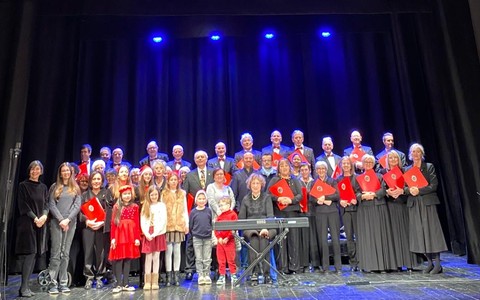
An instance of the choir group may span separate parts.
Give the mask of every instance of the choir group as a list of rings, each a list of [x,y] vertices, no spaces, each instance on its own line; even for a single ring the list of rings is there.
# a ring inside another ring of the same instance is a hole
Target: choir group
[[[70,292],[67,271],[72,243],[77,235],[80,242],[77,250],[83,251],[83,274],[85,278],[84,289],[103,288],[105,283],[111,284],[113,293],[134,291],[135,287],[129,284],[130,265],[139,262],[141,285],[144,290],[159,289],[159,283],[169,286],[179,286],[181,268],[185,273],[185,280],[191,280],[196,272],[199,285],[212,284],[211,270],[218,285],[224,285],[228,275],[233,283],[238,272],[255,259],[256,253],[248,250],[235,239],[232,231],[213,231],[213,222],[249,219],[308,217],[309,228],[292,228],[281,245],[274,248],[274,257],[267,256],[277,270],[286,274],[301,272],[342,272],[340,233],[344,229],[350,271],[377,272],[410,271],[427,260],[423,273],[441,274],[440,252],[447,250],[436,207],[439,203],[436,191],[438,183],[434,166],[424,160],[425,150],[418,142],[411,145],[408,155],[411,164],[407,165],[406,155],[394,148],[393,134],[385,133],[383,137],[385,148],[375,156],[371,148],[362,144],[362,138],[358,130],[351,133],[352,146],[345,149],[342,156],[333,153],[333,139],[325,136],[322,141],[322,154],[315,158],[313,149],[304,145],[304,134],[296,129],[292,134],[293,147],[283,146],[281,133],[277,130],[271,133],[271,144],[260,150],[253,150],[253,137],[247,132],[240,137],[242,148],[234,157],[226,157],[226,145],[220,142],[215,145],[215,156],[209,160],[206,151],[197,151],[194,156],[195,168],[183,158],[183,146],[175,145],[172,150],[173,160],[159,151],[156,141],[148,142],[146,149],[148,155],[138,162],[138,168],[123,159],[123,149],[101,148],[99,160],[91,161],[92,148],[87,143],[80,148],[81,161],[76,164],[65,162],[59,166],[55,183],[49,188],[40,181],[44,166],[37,159],[28,166],[28,179],[19,184],[16,253],[22,261],[22,282],[19,293],[24,297],[34,296],[28,284],[37,257],[49,249],[50,257],[48,271],[50,278],[48,292],[54,294]],[[277,233],[275,229],[259,229],[239,232],[256,252],[262,252]],[[271,283],[274,277],[268,264],[257,264],[248,278],[253,283]],[[329,267],[333,255],[333,268]],[[329,253],[329,242],[333,251]]]

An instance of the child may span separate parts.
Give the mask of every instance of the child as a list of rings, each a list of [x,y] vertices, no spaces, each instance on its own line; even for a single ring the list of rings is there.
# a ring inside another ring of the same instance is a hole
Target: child
[[[217,238],[217,250],[216,250],[219,267],[219,272],[220,276],[217,281],[217,285],[225,284],[226,267],[227,261],[231,275],[231,282],[233,283],[237,280],[236,273],[236,268],[235,259],[236,253],[235,240],[231,230],[225,230],[223,231],[215,231],[215,235]],[[217,218],[217,222],[226,221],[233,221],[238,220],[237,214],[231,209],[231,199],[229,196],[225,196],[220,199],[218,206],[221,213]]]
[[[111,249],[109,255],[109,260],[113,261],[113,266],[114,272],[117,282],[115,287],[112,293],[117,293],[121,291],[135,291],[134,287],[128,285],[128,278],[130,270],[130,266],[131,260],[140,257],[140,226],[139,222],[140,218],[138,205],[133,202],[132,186],[128,185],[124,185],[119,188],[120,196],[113,208],[111,224]]]
[[[206,193],[204,190],[200,190],[196,193],[195,200],[196,207],[191,211],[190,216],[189,226],[193,239],[193,244],[196,261],[196,268],[198,275],[198,285],[210,284],[212,283],[210,276],[210,265],[212,260],[211,256],[212,248],[212,213],[210,208],[206,207],[207,199]]]
[[[146,253],[145,260],[144,290],[155,290],[159,289],[158,281],[159,275],[160,252],[166,250],[166,241],[165,237],[167,220],[166,204],[159,202],[160,192],[156,186],[150,186],[146,194],[146,197],[141,210],[141,228],[143,233],[142,244],[142,253]]]
[[[178,286],[179,284],[179,274],[181,258],[181,242],[185,240],[185,235],[188,234],[188,216],[186,194],[179,186],[179,178],[177,174],[172,172],[168,175],[166,180],[167,182],[165,189],[163,189],[161,196],[161,201],[166,204],[167,216],[166,236],[167,248],[165,258],[166,261],[165,266],[167,275],[166,280],[166,285],[169,286],[172,284]],[[172,255],[173,257],[173,268],[174,272],[172,275]]]

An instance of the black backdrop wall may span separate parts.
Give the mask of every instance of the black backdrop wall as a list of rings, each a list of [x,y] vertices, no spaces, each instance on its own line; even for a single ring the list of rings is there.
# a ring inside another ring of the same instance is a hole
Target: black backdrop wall
[[[23,128],[10,139],[23,141],[21,176],[31,160],[38,159],[45,163],[44,182],[53,182],[57,166],[63,161],[77,161],[81,143],[91,143],[95,157],[102,145],[121,146],[125,152],[125,159],[135,163],[145,155],[145,144],[152,139],[157,140],[162,151],[169,153],[175,143],[184,145],[187,159],[191,160],[196,149],[204,149],[212,156],[214,144],[219,140],[226,141],[230,155],[239,149],[240,133],[247,131],[254,135],[254,149],[268,145],[270,132],[277,128],[283,133],[284,143],[291,146],[290,133],[297,128],[305,131],[306,143],[320,153],[322,136],[329,134],[334,138],[336,152],[341,154],[343,148],[349,146],[349,132],[356,127],[363,133],[364,141],[378,152],[382,149],[381,135],[386,131],[394,132],[397,147],[406,152],[413,141],[425,145],[427,159],[436,165],[440,180],[441,212],[444,230],[454,253],[463,254],[467,251],[469,263],[480,263],[480,225],[474,221],[480,205],[475,192],[480,190],[478,140],[474,133],[479,124],[478,105],[480,71],[470,22],[457,22],[469,14],[467,4],[451,7],[449,2],[423,2],[399,4],[371,1],[359,8],[351,2],[351,6],[322,7],[308,3],[289,7],[282,1],[283,6],[274,9],[265,0],[254,14],[255,6],[239,7],[229,3],[219,7],[202,6],[195,15],[191,8],[166,6],[164,11],[150,9],[154,5],[149,2],[133,7],[123,0],[111,7],[91,3],[73,5],[30,2],[35,10],[29,71],[28,78],[12,75],[12,82],[26,80],[28,96],[24,98],[6,97],[12,108],[23,101],[26,105],[23,115],[25,122],[4,124],[1,132]],[[272,27],[277,34],[274,40],[263,40],[262,31]],[[215,42],[207,37],[214,28],[222,32],[222,38]],[[153,44],[150,36],[160,31],[165,39],[163,43]],[[333,33],[329,39],[320,38],[317,31],[326,27]],[[10,145],[5,143],[3,158]],[[11,20],[10,28],[18,24]]]

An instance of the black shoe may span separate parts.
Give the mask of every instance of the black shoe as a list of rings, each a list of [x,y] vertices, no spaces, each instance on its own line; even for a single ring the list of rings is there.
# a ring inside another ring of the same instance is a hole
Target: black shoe
[[[193,276],[193,273],[191,272],[187,272],[186,275],[185,279],[188,280],[192,280]]]
[[[433,264],[432,265],[428,265],[422,272],[424,274],[428,274],[432,271],[434,267]]]
[[[443,270],[442,266],[438,265],[435,265],[435,266],[430,273],[431,274],[438,274],[443,272]]]
[[[264,283],[267,284],[272,284],[273,282],[270,276],[269,275],[265,275],[264,279]]]

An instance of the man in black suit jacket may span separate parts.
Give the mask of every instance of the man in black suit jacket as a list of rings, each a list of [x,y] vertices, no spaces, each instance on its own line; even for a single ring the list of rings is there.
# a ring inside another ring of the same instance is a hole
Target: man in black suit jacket
[[[100,157],[105,163],[105,170],[107,170],[111,168],[112,167],[111,154],[111,150],[109,147],[105,146],[104,146],[99,150]]]
[[[292,141],[294,145],[293,146],[290,150],[289,155],[295,151],[297,150],[301,152],[305,157],[313,170],[315,162],[315,157],[313,149],[304,145],[303,146],[304,138],[304,134],[302,131],[298,130],[294,130],[292,133]]]
[[[158,146],[156,142],[157,141],[150,141],[147,145],[146,149],[148,154],[148,155],[140,160],[139,163],[140,166],[147,165],[147,163],[151,167],[153,167],[153,163],[157,160],[162,160],[166,162],[170,160],[169,159],[168,155],[164,153],[158,152]]]
[[[182,146],[180,145],[174,145],[172,149],[172,154],[174,158],[174,159],[166,163],[169,168],[174,171],[178,171],[181,167],[185,166],[191,169],[191,163],[185,160],[183,160],[184,151]]]
[[[374,156],[373,152],[371,148],[371,147],[364,145],[361,144],[362,140],[362,137],[359,131],[355,130],[351,132],[351,136],[350,139],[352,143],[352,146],[345,149],[344,150],[344,156],[349,156],[353,152],[354,148],[358,148],[365,153]],[[355,171],[356,173],[360,173],[363,171],[363,167],[362,162],[360,157],[359,161],[355,162]]]
[[[327,163],[327,175],[331,178],[333,174],[341,159],[341,157],[333,152],[333,148],[334,146],[333,141],[331,137],[327,136],[322,139],[322,148],[324,152],[324,153],[317,157],[315,161],[323,161]]]
[[[91,168],[93,163],[91,160],[92,147],[88,144],[83,144],[80,149],[80,161],[76,164],[79,166],[84,163],[85,165],[86,163],[86,168],[88,175],[90,175],[92,168]]]
[[[194,160],[197,167],[187,174],[185,181],[183,184],[183,189],[186,191],[187,195],[190,194],[195,197],[196,193],[200,190],[205,190],[209,183],[213,183],[212,169],[208,168],[206,165],[208,157],[207,153],[202,150],[198,150],[194,155]],[[189,234],[187,238],[186,245],[186,262],[185,271],[187,280],[191,280],[193,277],[193,273],[195,273],[195,255],[194,253],[192,236]]]
[[[219,142],[215,145],[215,149],[216,157],[212,158],[207,162],[207,166],[210,168],[215,169],[220,168],[224,170],[226,172],[232,174],[237,170],[234,159],[226,156],[226,147],[225,143],[221,142]]]
[[[392,150],[394,150],[399,154],[400,158],[400,167],[405,167],[406,165],[406,155],[402,152],[394,148],[394,138],[392,133],[388,132],[385,132],[382,138],[384,146],[385,144],[385,149],[379,153],[375,156],[376,160],[378,161],[385,155]],[[382,168],[381,164],[377,164],[377,169],[378,169]]]
[[[271,134],[271,135],[270,139],[272,144],[264,147],[262,149],[262,155],[266,153],[274,154],[272,153],[274,152],[281,155],[282,157],[286,158],[288,155],[290,148],[287,146],[281,144],[282,140],[282,136],[280,132],[278,130],[274,130]]]
[[[253,138],[251,134],[249,133],[243,133],[241,136],[240,142],[242,146],[243,149],[240,151],[235,153],[234,158],[235,164],[236,166],[238,162],[243,159],[243,155],[247,152],[251,152],[254,156],[255,161],[257,162],[259,167],[261,164],[261,152],[252,148],[253,146]]]

